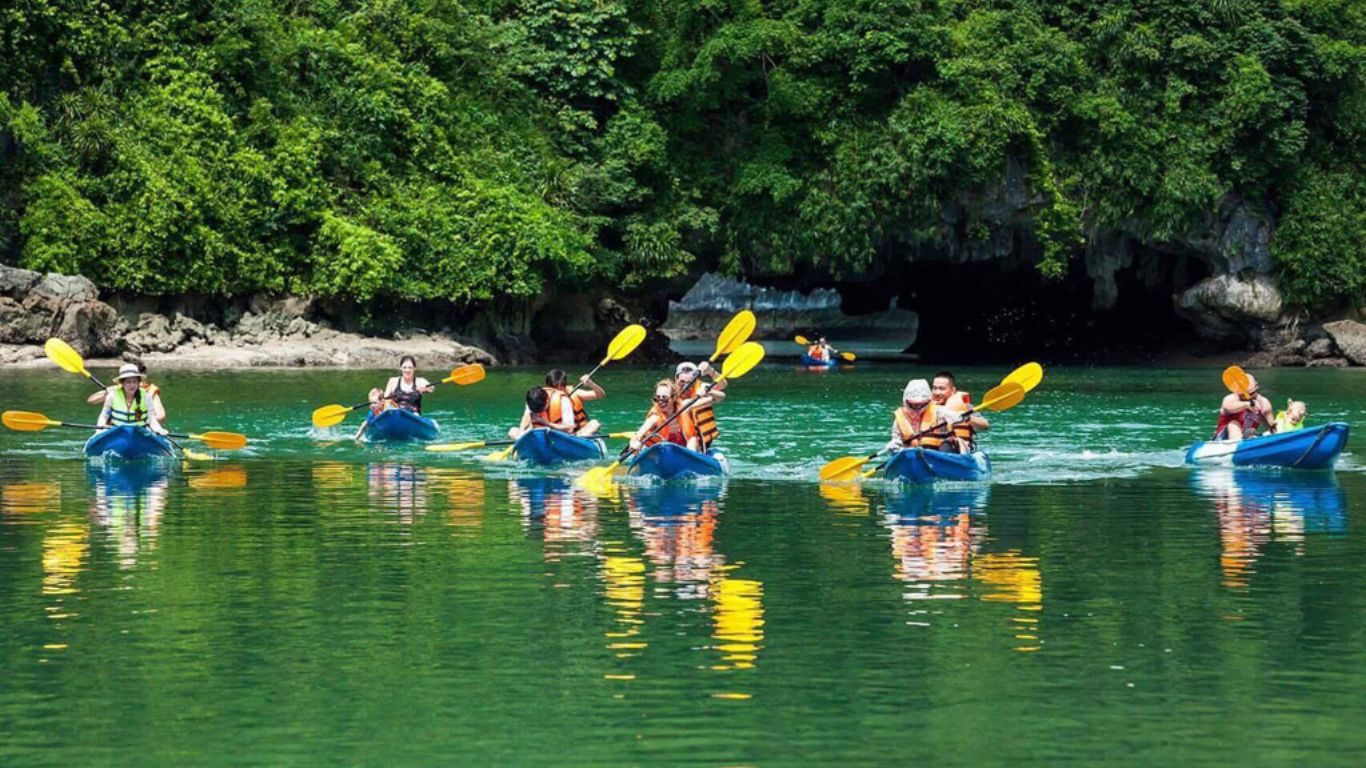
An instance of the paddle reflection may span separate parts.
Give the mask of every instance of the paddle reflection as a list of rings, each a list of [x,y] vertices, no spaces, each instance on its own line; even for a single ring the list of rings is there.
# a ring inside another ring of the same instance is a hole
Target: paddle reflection
[[[1247,589],[1257,561],[1271,542],[1291,544],[1296,555],[1303,555],[1307,534],[1339,534],[1347,531],[1347,500],[1333,473],[1210,468],[1192,472],[1191,486],[1198,495],[1213,501],[1219,522],[1223,584],[1230,589]]]
[[[95,490],[92,513],[97,525],[104,529],[117,546],[119,567],[130,568],[137,564],[139,557],[154,550],[161,519],[168,501],[171,467],[164,462],[145,461],[119,464],[88,463],[86,470]]]
[[[566,556],[587,554],[592,551],[599,534],[597,502],[592,495],[574,486],[567,477],[529,477],[508,480],[509,498],[520,507],[523,527],[530,533],[539,533],[544,541],[544,555],[547,561],[556,561]]]
[[[459,532],[474,535],[482,528],[486,494],[486,479],[480,474],[463,470],[443,468],[432,468],[427,470],[429,483],[434,488],[444,491],[447,501],[450,524]]]
[[[60,508],[62,493],[61,484],[55,481],[37,482],[26,481],[0,485],[0,513],[19,516],[47,512]]]

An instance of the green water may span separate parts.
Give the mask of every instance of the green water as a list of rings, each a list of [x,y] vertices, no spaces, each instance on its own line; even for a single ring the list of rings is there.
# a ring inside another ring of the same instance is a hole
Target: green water
[[[903,764],[922,758],[941,764],[1360,764],[1366,756],[1366,462],[1348,453],[1337,473],[1199,472],[1181,467],[1181,447],[1208,432],[1221,390],[1217,370],[1056,370],[984,439],[997,471],[993,483],[923,490],[818,486],[811,478],[824,460],[879,447],[909,368],[874,366],[816,376],[773,365],[737,381],[719,416],[734,476],[722,485],[625,486],[597,496],[573,489],[572,475],[482,464],[471,456],[352,445],[341,429],[318,434],[307,423],[313,406],[357,401],[380,374],[324,372],[169,373],[160,378],[175,429],[232,429],[251,435],[251,449],[219,462],[112,471],[76,459],[84,432],[0,434],[0,765]],[[476,387],[442,390],[425,402],[450,439],[497,437],[516,416],[533,371],[497,370]],[[1366,371],[1270,371],[1261,378],[1269,395],[1309,400],[1311,419],[1366,425]],[[69,421],[94,420],[79,379],[48,370],[3,373],[0,407],[32,409]],[[614,396],[592,410],[611,431],[634,427],[656,371],[611,369],[601,379]],[[964,387],[980,394],[1004,371],[963,371]]]

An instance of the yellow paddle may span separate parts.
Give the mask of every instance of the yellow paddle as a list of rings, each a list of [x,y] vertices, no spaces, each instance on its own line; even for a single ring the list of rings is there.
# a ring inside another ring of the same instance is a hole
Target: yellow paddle
[[[7,428],[17,431],[34,432],[43,430],[49,427],[63,427],[87,429],[104,429],[96,425],[69,423],[53,420],[40,413],[16,411],[7,411],[0,415],[0,419]],[[212,449],[228,450],[239,449],[247,445],[247,436],[238,433],[213,431],[204,433],[192,434],[169,433],[170,437],[199,440]]]
[[[798,335],[793,338],[795,343],[804,347],[807,347],[811,346],[812,342],[802,335]],[[855,354],[851,352],[836,352],[843,359],[849,362],[854,362],[857,358]]]
[[[1026,393],[1036,388],[1043,379],[1043,368],[1038,362],[1030,362],[1016,369],[1003,379],[1002,383],[1018,383]]]
[[[52,361],[64,370],[80,375],[92,381],[102,389],[106,388],[105,384],[91,374],[86,368],[83,358],[78,352],[62,339],[54,337],[48,339],[44,346],[45,353]]]
[[[431,452],[454,452],[496,446],[515,444],[514,440],[499,440],[495,441],[479,441],[456,443],[427,444],[424,449]],[[628,439],[633,436],[635,432],[616,432],[605,435],[586,436],[589,438]]]
[[[761,362],[766,351],[758,342],[746,342],[731,352],[723,364],[721,374],[715,381],[708,384],[701,394],[684,404],[676,413],[647,436],[645,442],[655,436],[706,395],[708,391],[722,381],[743,377]],[[584,487],[591,487],[607,481],[635,451],[628,446],[612,464],[591,469],[578,479],[578,484]]]
[[[1240,366],[1234,365],[1225,369],[1222,374],[1222,380],[1225,386],[1232,392],[1241,396],[1246,396],[1251,386],[1251,383],[1248,375]]]
[[[314,410],[312,414],[312,424],[318,428],[325,428],[334,426],[341,423],[351,411],[371,405],[369,401],[349,406],[337,404],[325,405]],[[443,379],[439,383],[453,383],[459,385],[470,385],[483,380],[486,374],[482,364],[475,363],[461,366],[452,370],[449,376]]]
[[[714,362],[720,357],[731,353],[748,340],[756,327],[757,319],[753,312],[749,310],[740,310],[727,324],[718,338],[715,349],[708,362]]]
[[[1034,362],[1018,369],[1005,379],[1001,384],[987,392],[982,403],[963,413],[965,417],[978,410],[1004,411],[1017,405],[1022,401],[1027,391],[1021,382],[1028,383],[1032,381],[1035,387],[1042,378],[1042,369],[1038,368],[1037,375],[1031,366],[1038,366]],[[847,456],[833,460],[822,467],[819,474],[820,480],[838,482],[852,480],[857,476],[863,465],[879,457],[883,453],[880,451],[865,457]],[[941,427],[938,425],[929,431]],[[1017,380],[1011,380],[1018,375]]]

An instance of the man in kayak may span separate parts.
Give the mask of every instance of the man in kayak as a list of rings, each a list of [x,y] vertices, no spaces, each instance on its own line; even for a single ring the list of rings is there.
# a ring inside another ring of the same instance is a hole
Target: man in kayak
[[[699,452],[703,447],[691,409],[679,411],[686,402],[681,400],[673,381],[664,378],[656,384],[651,407],[644,421],[630,441],[631,450],[637,451],[660,442],[671,442]],[[707,403],[710,397],[699,400],[698,404]],[[661,426],[665,427],[651,436]]]
[[[1268,398],[1260,394],[1258,381],[1251,374],[1247,375],[1248,387],[1246,394],[1230,393],[1223,399],[1216,428],[1215,439],[1236,442],[1246,437],[1253,437],[1264,423],[1272,433],[1277,432],[1273,421],[1274,410]]]
[[[960,413],[941,406],[934,401],[929,383],[923,379],[915,379],[908,382],[903,392],[903,405],[895,411],[890,440],[883,452],[895,452],[907,448],[919,447],[929,450],[949,450],[957,452],[959,448],[946,446],[945,428],[962,420]]]
[[[818,361],[827,362],[834,359],[839,353],[828,342],[826,338],[822,336],[817,339],[815,343],[810,346],[807,351],[808,356]]]
[[[120,383],[106,393],[103,407],[97,423],[100,428],[129,425],[144,427],[157,434],[164,435],[168,432],[160,423],[152,407],[151,398],[142,387],[143,375],[138,366],[130,363],[121,366],[116,380]]]
[[[145,363],[140,361],[136,363],[138,371],[142,376],[141,388],[151,404],[150,412],[155,415],[158,422],[163,424],[167,420],[166,413],[159,394],[159,387],[145,379],[147,368]],[[98,404],[102,405],[106,401],[108,394],[119,388],[118,386],[111,386],[102,391],[94,393],[87,398],[87,402],[93,405]]]
[[[949,450],[961,453],[971,453],[975,446],[975,432],[989,430],[990,423],[976,411],[964,418],[960,416],[971,409],[971,399],[969,393],[957,390],[955,377],[950,371],[940,371],[933,376],[931,387],[932,399],[941,413],[940,417],[949,433],[941,447],[942,450]]]
[[[708,450],[719,436],[719,429],[716,423],[713,406],[723,401],[726,396],[724,389],[728,382],[724,379],[719,380],[719,373],[705,360],[699,365],[684,361],[676,367],[674,383],[675,388],[683,405],[694,399],[701,398],[689,409],[689,413],[696,427],[703,451]],[[711,378],[712,382],[709,386],[703,382],[703,376]]]
[[[369,394],[372,414],[377,414],[389,408],[402,408],[420,415],[422,396],[434,391],[435,387],[427,379],[417,376],[415,357],[406,354],[400,361],[400,375],[389,379],[384,390],[372,389]],[[369,420],[365,420],[353,438],[359,440],[369,424]]]
[[[606,398],[606,391],[586,374],[580,378],[577,391],[571,394],[567,385],[568,375],[562,369],[553,369],[545,375],[545,386],[539,388],[545,395],[544,401],[539,397],[535,398],[535,408],[530,390],[528,394],[527,407],[518,426],[509,430],[509,439],[517,440],[526,431],[533,428],[548,428],[583,437],[595,436],[600,428],[600,421],[588,417],[583,402]]]

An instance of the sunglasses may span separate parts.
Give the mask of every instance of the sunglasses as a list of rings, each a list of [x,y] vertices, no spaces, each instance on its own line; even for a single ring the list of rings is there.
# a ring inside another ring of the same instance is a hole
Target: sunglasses
[[[670,402],[672,398],[668,396],[654,396],[653,399],[654,402],[662,404]]]

